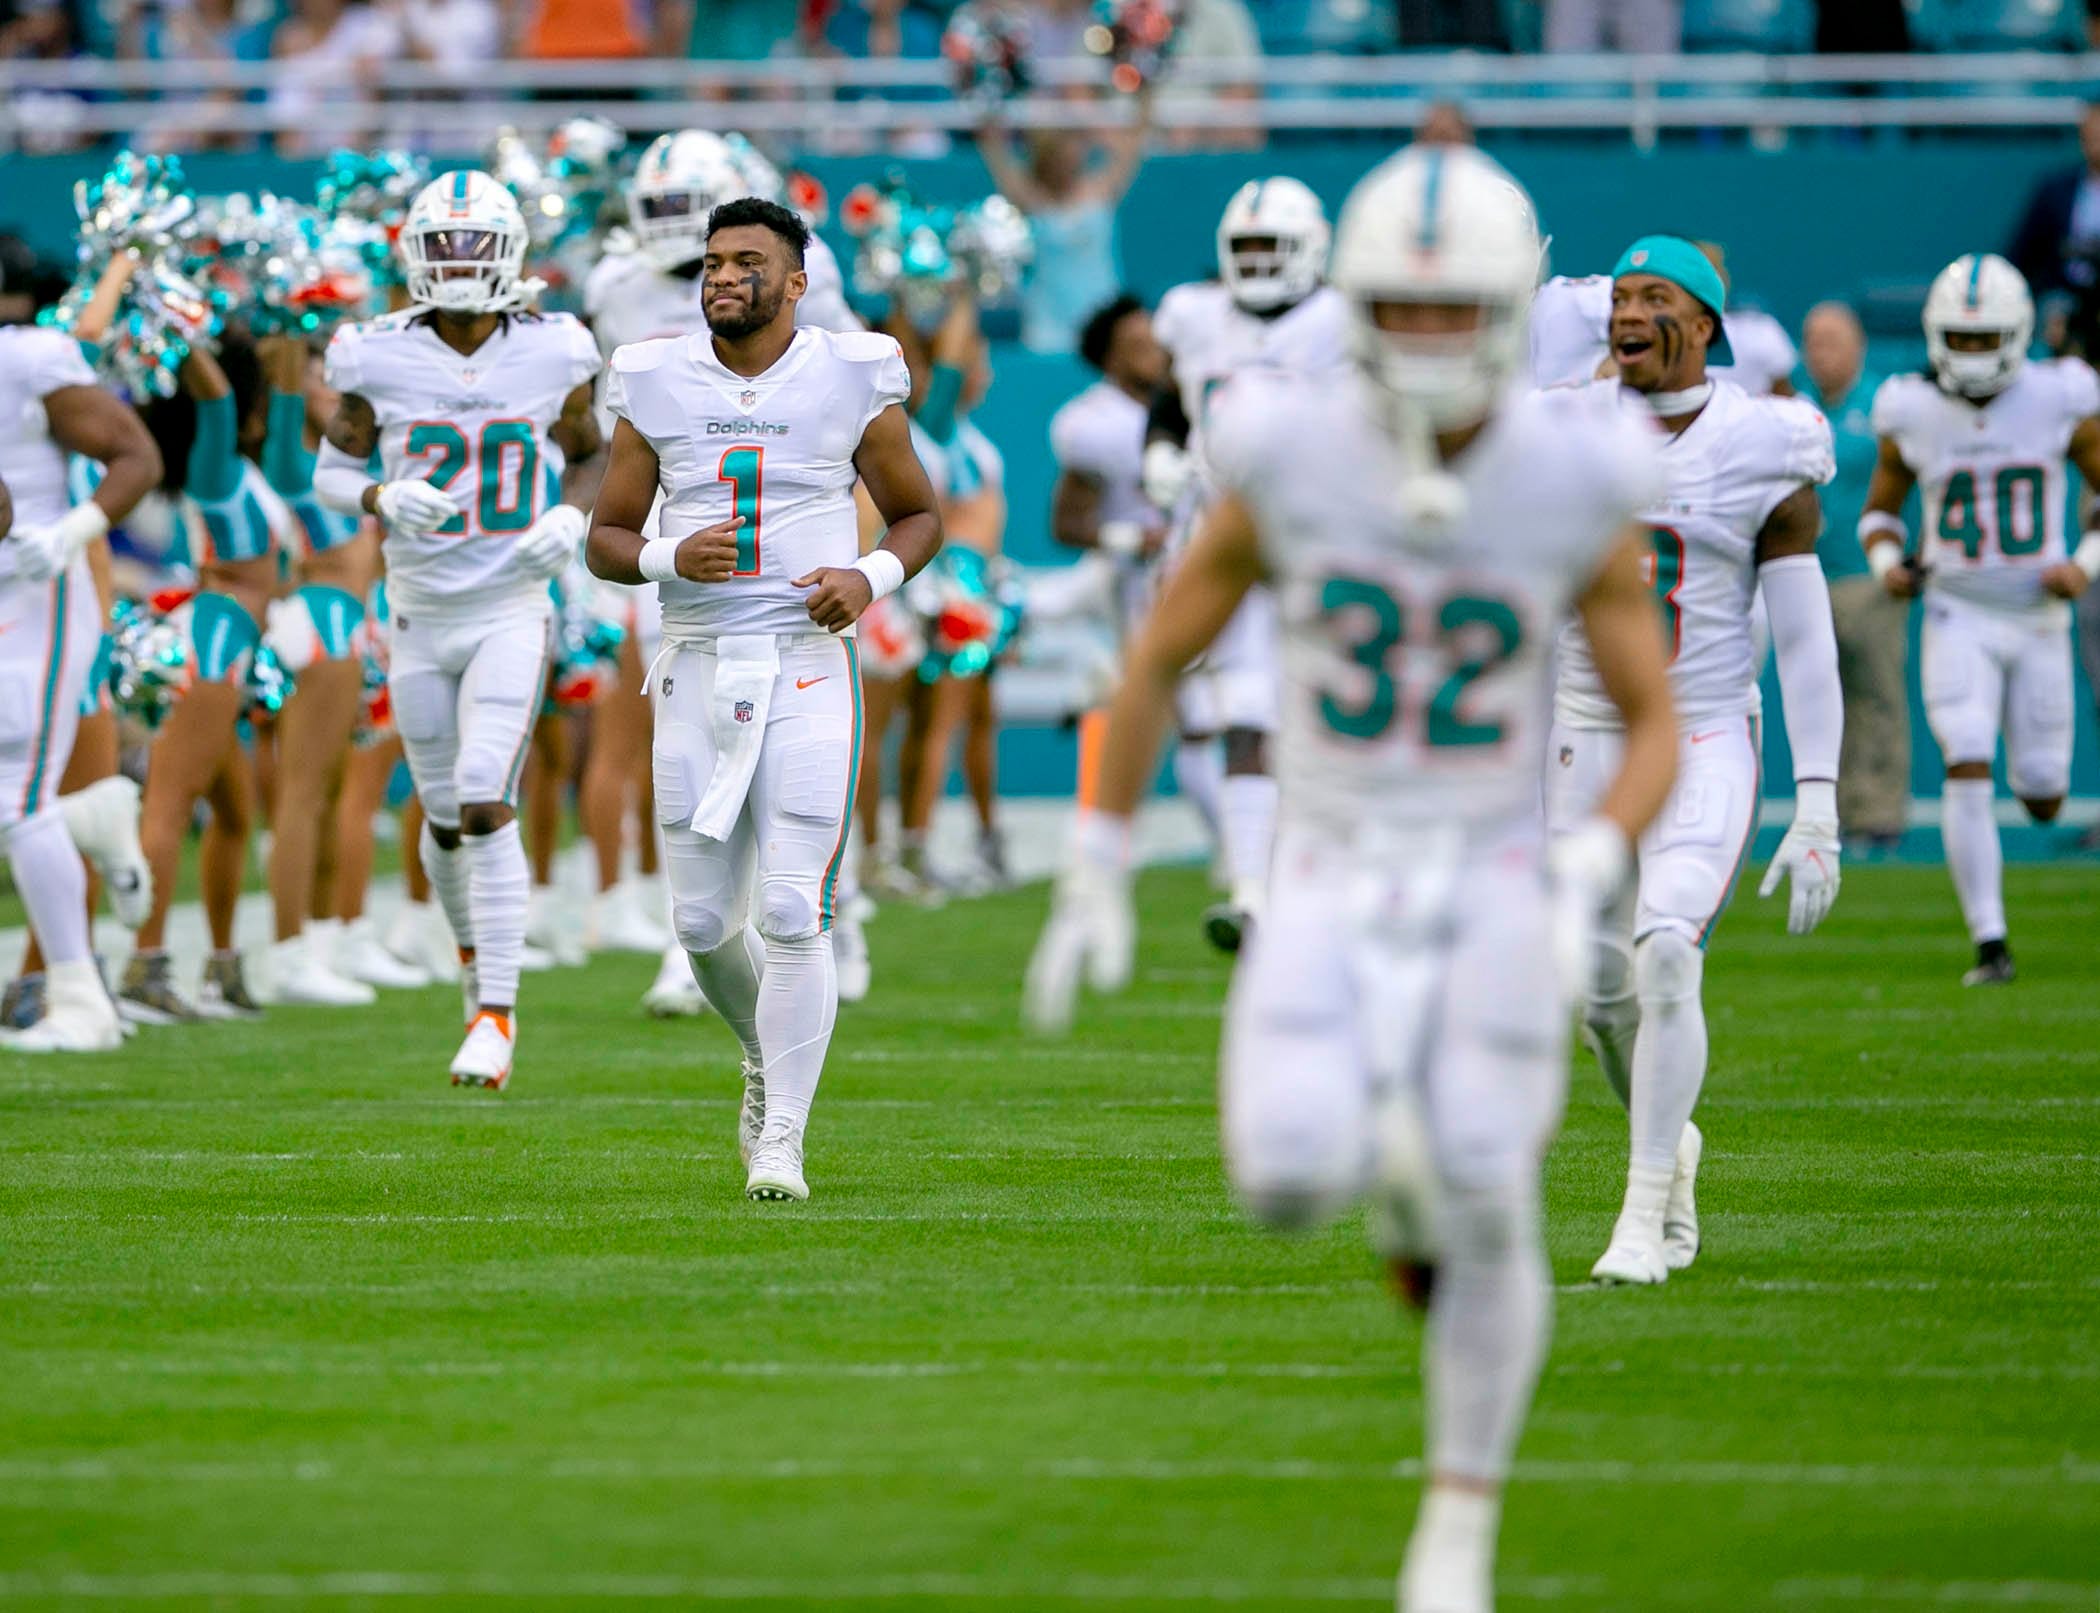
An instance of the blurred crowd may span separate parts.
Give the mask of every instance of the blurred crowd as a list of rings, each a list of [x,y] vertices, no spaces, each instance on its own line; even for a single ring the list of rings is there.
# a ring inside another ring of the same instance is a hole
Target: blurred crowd
[[[282,60],[294,79],[339,76],[397,59],[425,62],[466,82],[476,65],[502,58],[563,61],[657,58],[747,61],[781,56],[934,59],[959,0],[0,0],[0,59],[78,55],[155,60]],[[2083,47],[2096,0],[1181,0],[1177,55],[1218,60],[1254,60],[1267,53],[1455,47],[1572,52],[1745,48],[1879,51],[2006,46]],[[1082,34],[1097,18],[1096,0],[1002,0],[1029,24],[1031,53],[1045,61],[1083,53]]]

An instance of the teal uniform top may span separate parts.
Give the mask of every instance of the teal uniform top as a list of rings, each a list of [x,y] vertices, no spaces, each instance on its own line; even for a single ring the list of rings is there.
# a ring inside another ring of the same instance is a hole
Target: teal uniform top
[[[284,499],[301,526],[308,553],[320,553],[339,547],[355,536],[359,527],[355,516],[324,506],[313,493],[313,476],[317,455],[305,447],[306,403],[300,394],[273,391],[270,396],[261,468],[270,487]]]
[[[1865,371],[1843,395],[1825,399],[1804,370],[1795,375],[1797,390],[1826,416],[1832,428],[1836,466],[1834,479],[1817,490],[1825,524],[1816,553],[1829,580],[1869,574],[1870,568],[1856,534],[1878,452],[1870,411],[1882,377]]]

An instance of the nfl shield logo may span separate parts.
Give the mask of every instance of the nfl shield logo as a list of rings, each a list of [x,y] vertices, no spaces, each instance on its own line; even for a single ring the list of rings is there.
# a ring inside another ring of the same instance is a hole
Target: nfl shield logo
[[[753,720],[754,712],[753,702],[748,700],[737,700],[733,706],[733,719],[739,723],[748,723]]]
[[[759,397],[755,390],[746,389],[739,396],[739,405],[743,411],[749,413],[754,409]]]

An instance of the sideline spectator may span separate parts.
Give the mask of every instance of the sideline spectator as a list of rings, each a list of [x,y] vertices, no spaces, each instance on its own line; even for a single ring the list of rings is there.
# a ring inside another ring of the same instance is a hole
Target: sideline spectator
[[[1802,326],[1802,392],[1828,419],[1834,436],[1837,476],[1818,491],[1825,521],[1817,552],[1828,580],[1838,645],[1845,717],[1838,789],[1839,825],[1847,840],[1866,850],[1891,850],[1904,832],[1909,802],[1910,748],[1907,684],[1907,601],[1894,600],[1873,577],[1855,531],[1878,452],[1870,408],[1881,378],[1865,372],[1866,336],[1856,313],[1843,302],[1825,302],[1810,310]]]
[[[1545,0],[1544,50],[1556,53],[1595,53],[1608,49],[1627,54],[1677,54],[1682,42],[1683,0]]]
[[[1140,98],[1138,119],[1130,125],[1097,132],[1061,129],[1037,131],[1027,142],[1027,161],[1018,160],[1008,131],[992,123],[979,131],[977,147],[998,189],[1030,219],[1034,238],[1034,259],[1020,295],[1022,342],[1036,352],[1070,353],[1086,317],[1116,294],[1122,285],[1117,244],[1117,211],[1139,168],[1149,124],[1149,106]]]
[[[283,120],[278,148],[289,155],[322,150],[333,144],[354,143],[354,131],[341,120],[324,116],[321,109],[330,103],[372,104],[372,82],[381,64],[399,54],[399,29],[394,17],[366,0],[293,0],[291,11],[278,25],[272,38],[272,54],[279,64],[269,102]]]
[[[2084,161],[2045,177],[2034,190],[2006,256],[2028,281],[2038,305],[2043,338],[2052,351],[2100,356],[2100,102],[2087,104],[2077,130]]]
[[[1471,146],[1477,142],[1475,129],[1463,106],[1456,102],[1446,100],[1432,103],[1425,113],[1414,131],[1414,140],[1422,145]]]
[[[516,53],[520,58],[540,60],[621,60],[645,56],[657,45],[647,7],[638,0],[524,0]]]

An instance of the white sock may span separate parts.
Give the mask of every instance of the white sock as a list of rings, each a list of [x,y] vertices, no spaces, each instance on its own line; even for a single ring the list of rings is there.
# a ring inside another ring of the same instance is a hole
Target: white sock
[[[1582,1017],[1582,1036],[1623,1107],[1630,1106],[1633,1056],[1641,1013],[1634,993],[1632,952],[1629,939],[1614,933],[1598,939]]]
[[[694,976],[711,1005],[737,1037],[747,1060],[763,1063],[758,1021],[761,983],[767,969],[767,948],[749,924],[742,926],[718,948],[708,953],[688,953]]]
[[[464,836],[461,843],[468,869],[478,987],[482,1003],[515,1005],[531,884],[529,866],[517,822],[509,822],[491,834]]]
[[[1991,779],[1945,779],[1942,800],[1942,824],[1946,858],[1966,925],[1973,943],[2004,939],[2006,932],[2002,886],[2002,847],[1994,814],[1995,784]]]
[[[1232,890],[1236,893],[1266,890],[1279,788],[1275,779],[1267,774],[1234,774],[1223,777],[1219,796],[1221,837]]]
[[[1708,1038],[1701,997],[1703,954],[1686,936],[1666,929],[1643,938],[1635,948],[1635,984],[1640,1017],[1631,1068],[1631,1162],[1634,1167],[1673,1173],[1679,1139],[1695,1108],[1707,1068]]]
[[[457,947],[464,952],[476,949],[468,867],[463,844],[448,851],[436,841],[431,823],[425,819],[419,843],[422,864],[437,899],[449,922]]]
[[[1177,747],[1174,758],[1174,773],[1178,789],[1197,809],[1213,839],[1219,838],[1221,833],[1220,791],[1223,778],[1223,760],[1218,742],[1213,737],[1199,740],[1182,740]]]
[[[764,1056],[767,1136],[782,1131],[799,1138],[805,1128],[834,1027],[837,1006],[836,973],[831,935],[824,933],[793,941],[768,940],[765,970],[758,1001],[757,1025]]]
[[[52,806],[6,830],[6,849],[15,885],[50,966],[90,960],[91,950],[86,902],[86,872],[61,810]]]
[[[1432,1476],[1497,1485],[1505,1476],[1536,1387],[1550,1329],[1550,1277],[1542,1242],[1536,1180],[1528,1179],[1494,1188],[1447,1187],[1443,1218],[1444,1251],[1437,1264],[1426,1345],[1428,1462]]]

